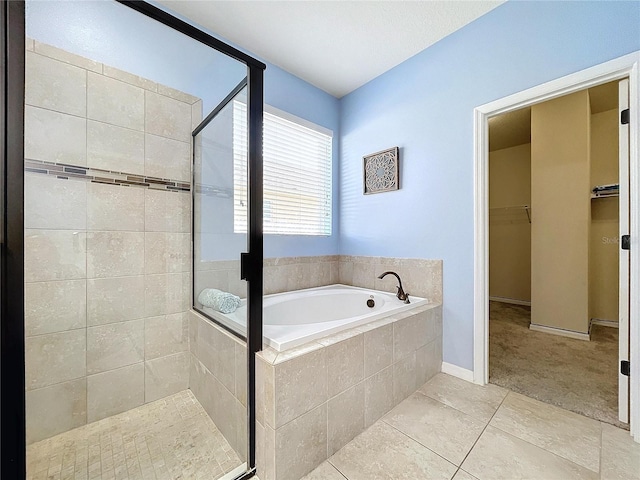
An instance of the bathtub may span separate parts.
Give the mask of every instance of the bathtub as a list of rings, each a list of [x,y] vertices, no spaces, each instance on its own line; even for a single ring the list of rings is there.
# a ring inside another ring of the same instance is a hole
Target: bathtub
[[[369,289],[340,285],[327,286],[264,296],[263,307],[263,327],[264,343],[278,351],[286,350],[325,336],[362,325],[378,319],[427,304],[427,299],[410,296],[410,305],[398,300],[394,294]],[[224,325],[246,335],[246,299],[243,299],[240,307],[232,314],[223,314],[207,307],[202,310]],[[373,300],[374,307],[367,306],[367,300]]]

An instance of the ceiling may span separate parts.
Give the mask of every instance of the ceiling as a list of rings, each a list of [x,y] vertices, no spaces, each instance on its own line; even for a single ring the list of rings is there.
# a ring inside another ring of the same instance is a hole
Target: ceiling
[[[618,107],[618,81],[615,81],[607,83],[589,89],[589,94],[591,113],[594,114],[610,110]]]
[[[531,108],[527,107],[493,117],[489,118],[489,151],[498,150],[524,144],[531,142]]]
[[[338,98],[345,95],[500,5],[505,0],[443,1],[320,1],[316,0],[262,1],[237,0],[227,1],[161,0],[159,3],[233,43],[301,78]]]
[[[498,150],[524,144],[531,142],[531,108],[527,107],[493,117],[489,119],[489,151]],[[618,81],[613,81],[588,89],[591,115],[618,108]]]

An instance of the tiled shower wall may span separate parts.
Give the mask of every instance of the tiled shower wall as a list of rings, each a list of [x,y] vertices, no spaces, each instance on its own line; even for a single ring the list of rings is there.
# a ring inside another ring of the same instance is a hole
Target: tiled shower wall
[[[27,43],[25,132],[25,302],[26,342],[27,434],[30,443],[143,404],[187,388],[189,365],[188,311],[190,307],[190,204],[191,128],[203,116],[199,99],[131,74],[29,39]]]

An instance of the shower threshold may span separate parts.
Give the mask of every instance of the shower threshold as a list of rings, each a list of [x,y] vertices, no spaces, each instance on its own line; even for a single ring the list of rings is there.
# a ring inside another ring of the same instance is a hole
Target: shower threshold
[[[27,447],[27,480],[54,479],[71,479],[75,480],[112,479],[215,479],[235,470],[243,463],[189,389],[173,395],[32,444]]]

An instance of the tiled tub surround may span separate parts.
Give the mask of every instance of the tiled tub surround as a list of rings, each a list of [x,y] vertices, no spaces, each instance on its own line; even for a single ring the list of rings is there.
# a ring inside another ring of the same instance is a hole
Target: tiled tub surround
[[[394,270],[400,275],[407,292],[430,300],[430,305],[392,316],[280,353],[268,349],[259,354],[257,364],[257,448],[259,475],[262,480],[298,479],[314,468],[409,395],[441,369],[442,357],[442,261],[434,260],[343,256],[327,256],[268,258],[264,260],[264,295],[329,285],[337,283],[392,292],[396,292],[396,279],[391,277],[380,280],[375,277],[387,270]],[[191,353],[189,387],[241,458],[246,458],[246,347],[242,342],[198,313],[192,311],[189,329]],[[242,297],[246,297],[246,283],[240,279],[239,261],[215,261],[203,262],[196,260],[195,271],[196,294],[204,287],[221,289]]]
[[[440,370],[442,361],[442,305],[432,303],[321,339],[290,350],[278,353],[269,347],[258,354],[256,363],[257,457],[259,477],[263,480],[297,480],[312,470],[415,391]]]
[[[189,387],[200,403],[242,461],[246,461],[247,447],[247,357],[246,344],[194,311],[189,313],[190,356]]]
[[[190,307],[190,194],[184,190],[190,180],[191,128],[201,117],[201,102],[193,96],[33,40],[27,42],[25,133],[25,167],[32,169],[25,174],[25,300],[27,408],[27,438],[30,443],[130,409],[188,388],[189,362],[188,311]],[[169,184],[158,179],[169,179],[177,191],[168,191]]]
[[[376,277],[389,269],[400,275],[405,290],[411,295],[428,299],[435,303],[442,303],[442,260],[436,260],[380,257],[331,255],[324,256],[264,258],[264,295],[336,284],[340,284],[391,292],[396,292],[397,280],[392,276],[388,276],[381,280]],[[197,294],[201,288],[212,287],[233,293],[242,297],[246,297],[246,286],[244,281],[240,281],[239,261],[196,262],[196,282]]]

